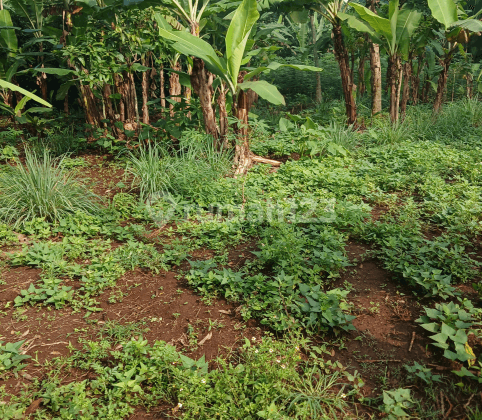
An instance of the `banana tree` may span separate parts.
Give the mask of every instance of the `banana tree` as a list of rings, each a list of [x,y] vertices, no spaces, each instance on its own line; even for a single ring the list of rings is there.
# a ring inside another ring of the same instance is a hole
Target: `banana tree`
[[[261,97],[276,105],[284,104],[284,98],[275,86],[265,81],[255,81],[249,80],[261,72],[275,70],[283,65],[276,63],[272,63],[268,66],[256,69],[250,72],[241,71],[241,67],[249,61],[250,57],[245,57],[249,37],[255,24],[259,18],[256,0],[243,0],[235,12],[233,16],[225,37],[225,57],[220,57],[209,43],[197,37],[186,31],[175,31],[163,23],[164,19],[159,13],[155,18],[159,24],[159,32],[162,37],[173,42],[173,48],[182,54],[195,57],[191,83],[199,95],[207,133],[217,132],[216,119],[210,103],[205,102],[211,98],[211,92],[202,92],[202,88],[210,88],[200,84],[198,78],[208,79],[208,71],[225,83],[232,97],[232,112],[237,121],[234,128],[237,135],[237,141],[235,145],[235,163],[238,174],[244,173],[252,163],[253,157],[249,147],[248,133],[247,129],[248,123],[249,102],[247,98],[247,92],[250,88]],[[304,70],[322,71],[310,66],[291,66]]]
[[[389,56],[390,76],[389,84],[390,88],[390,115],[392,123],[397,123],[399,116],[399,103],[402,74],[402,70],[401,59],[407,60],[410,42],[411,37],[418,26],[422,15],[418,11],[404,7],[399,8],[399,0],[390,0],[389,5],[389,14],[387,19],[379,16],[366,7],[352,2],[351,5],[357,13],[359,18],[352,15],[344,14],[341,16],[347,22],[349,26],[361,32],[367,33],[373,41],[383,47],[387,52]]]
[[[476,19],[477,15],[482,12],[482,10],[470,18],[463,9],[463,4],[454,2],[454,0],[428,0],[428,5],[432,12],[433,17],[444,27],[447,44],[443,50],[444,54],[440,59],[440,63],[442,68],[438,81],[436,95],[434,103],[434,111],[438,112],[442,106],[444,94],[446,89],[449,68],[456,50],[464,44],[466,44],[473,35],[482,33],[482,22]]]
[[[341,17],[348,6],[349,0],[333,0],[329,1],[323,0],[317,0],[309,6],[326,19],[332,26],[332,31],[334,46],[334,53],[340,69],[340,73],[345,103],[348,124],[355,124],[357,117],[355,98],[354,85],[350,72],[348,52],[344,42],[342,31],[342,21]]]

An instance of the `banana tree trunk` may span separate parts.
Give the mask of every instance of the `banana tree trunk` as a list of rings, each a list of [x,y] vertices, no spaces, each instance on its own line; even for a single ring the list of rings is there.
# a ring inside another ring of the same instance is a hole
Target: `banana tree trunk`
[[[142,122],[145,124],[149,124],[149,113],[148,106],[147,104],[149,95],[148,92],[149,92],[148,73],[147,71],[143,71],[142,74],[142,84],[141,82],[142,88]],[[147,63],[145,59],[141,62],[144,67]]]
[[[221,82],[218,95],[217,102],[219,110],[219,129],[220,137],[223,143],[222,146],[227,149],[229,145],[227,137],[228,131],[228,117],[226,109],[226,94],[227,90],[224,82]]]
[[[176,72],[171,72],[169,81],[170,85],[169,93],[171,98],[170,99],[176,102],[181,103],[181,97],[182,90],[181,85],[179,79],[179,74],[175,73]],[[170,116],[174,118],[174,105],[170,102]],[[181,66],[178,61],[173,68],[174,70],[179,71],[181,70]]]
[[[366,92],[365,75],[365,65],[366,57],[364,53],[363,54],[359,59],[358,68],[358,92],[360,96],[364,96],[365,92]]]
[[[97,106],[96,102],[95,97],[90,87],[81,83],[79,87],[80,88],[81,98],[82,107],[84,108],[85,117],[87,121],[87,123],[93,126],[99,126],[102,118]]]
[[[389,58],[390,76],[389,84],[390,90],[390,108],[389,110],[391,121],[394,124],[398,122],[399,116],[399,103],[401,84],[402,68],[401,64],[401,60],[399,56],[396,55]]]
[[[160,77],[159,83],[160,81],[160,103],[163,108],[167,107],[166,106],[165,93],[165,84],[164,69],[162,64],[159,71]]]
[[[123,78],[118,74],[115,74],[114,77],[116,93],[120,94],[119,105],[119,121],[124,122],[126,118],[125,113],[125,103],[124,94],[125,96],[124,82]]]
[[[123,81],[125,110],[125,121],[130,123],[137,122],[139,119],[138,104],[137,95],[135,87],[134,77],[132,73],[128,72],[123,72]]]
[[[420,75],[424,65],[424,62],[420,56],[417,61],[417,70],[415,74],[413,75],[412,80],[412,104],[417,105],[419,100],[420,80]]]
[[[447,83],[449,69],[453,56],[453,50],[448,53],[445,57],[440,63],[442,67],[442,70],[439,76],[436,95],[434,102],[434,112],[438,112],[442,106]]]
[[[110,128],[114,137],[118,138],[122,138],[124,136],[122,132],[115,126],[116,118],[111,96],[112,90],[111,92],[111,87],[108,83],[103,86],[103,101],[104,99],[106,117],[110,122]]]
[[[412,72],[412,58],[410,57],[408,61],[404,63],[403,68],[403,84],[402,99],[400,107],[400,112],[403,119],[405,117],[407,105],[409,97],[410,89],[410,84]]]
[[[471,73],[467,71],[466,76],[466,81],[467,97],[468,99],[472,99],[473,97],[473,77]]]
[[[311,12],[310,17],[310,21],[312,30],[313,50],[314,63],[315,67],[319,67],[318,49],[316,43],[317,39],[316,38],[316,33],[317,33],[315,24],[314,20],[314,16]],[[316,84],[315,99],[316,103],[321,103],[322,99],[321,80],[320,72],[316,72]]]
[[[236,140],[234,164],[236,168],[235,175],[245,174],[252,164],[252,155],[250,150],[248,132],[248,111],[249,113],[247,96],[246,92],[240,90],[237,100],[237,105],[235,108],[235,117],[237,118],[238,122],[236,126]]]
[[[347,123],[351,125],[355,123],[357,118],[355,98],[353,90],[353,84],[350,73],[348,52],[344,44],[341,26],[339,25],[333,25],[334,53],[340,69],[340,73],[346,109]]]
[[[369,42],[369,53],[371,76],[371,89],[372,101],[371,105],[372,111],[372,115],[382,112],[382,86],[381,63],[379,45],[370,41]],[[376,9],[380,0],[367,0],[366,8],[367,6],[373,13],[377,13]]]
[[[199,98],[204,120],[206,133],[212,135],[215,139],[219,139],[219,133],[216,122],[216,116],[212,104],[213,88],[212,90],[213,75],[206,70],[203,61],[198,58],[193,58],[193,68],[191,76],[191,86]]]

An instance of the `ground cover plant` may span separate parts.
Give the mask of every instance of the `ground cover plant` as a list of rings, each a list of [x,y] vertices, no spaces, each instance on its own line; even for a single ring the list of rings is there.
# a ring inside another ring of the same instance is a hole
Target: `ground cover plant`
[[[282,1],[132,3],[112,2],[53,4],[6,0],[0,6],[0,380],[0,419],[167,419],[478,419],[482,410],[482,285],[482,104],[481,100],[478,4],[451,1],[369,3]]]

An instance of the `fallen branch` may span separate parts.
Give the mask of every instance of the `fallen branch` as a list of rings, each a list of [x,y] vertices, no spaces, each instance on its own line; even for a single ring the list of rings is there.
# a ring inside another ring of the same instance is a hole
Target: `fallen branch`
[[[470,397],[465,405],[463,406],[464,410],[466,410],[470,403],[472,399],[475,395],[475,393],[473,393]]]
[[[407,351],[411,352],[412,348],[415,338],[416,333],[414,332],[412,332],[412,336],[409,348],[409,350]]]
[[[283,163],[275,160],[264,158],[253,154],[252,159],[255,162],[263,163],[278,167]]]
[[[360,363],[370,363],[387,362],[401,362],[401,360],[385,360],[381,359],[379,360],[368,360],[360,361]]]
[[[453,406],[447,396],[444,396],[446,395],[441,392],[442,394],[445,398],[449,405],[449,408],[445,414],[443,418],[444,419],[448,419],[451,412],[453,408]]]

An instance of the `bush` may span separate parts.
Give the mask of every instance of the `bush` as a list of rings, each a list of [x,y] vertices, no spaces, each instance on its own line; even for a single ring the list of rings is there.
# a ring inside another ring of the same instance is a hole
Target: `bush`
[[[96,195],[90,191],[75,178],[72,173],[65,172],[62,168],[63,158],[55,159],[45,150],[42,159],[34,152],[26,150],[25,166],[18,162],[15,166],[9,165],[0,175],[0,219],[16,227],[39,217],[54,222],[67,215],[79,211],[83,211],[87,213],[94,213],[98,208]]]

